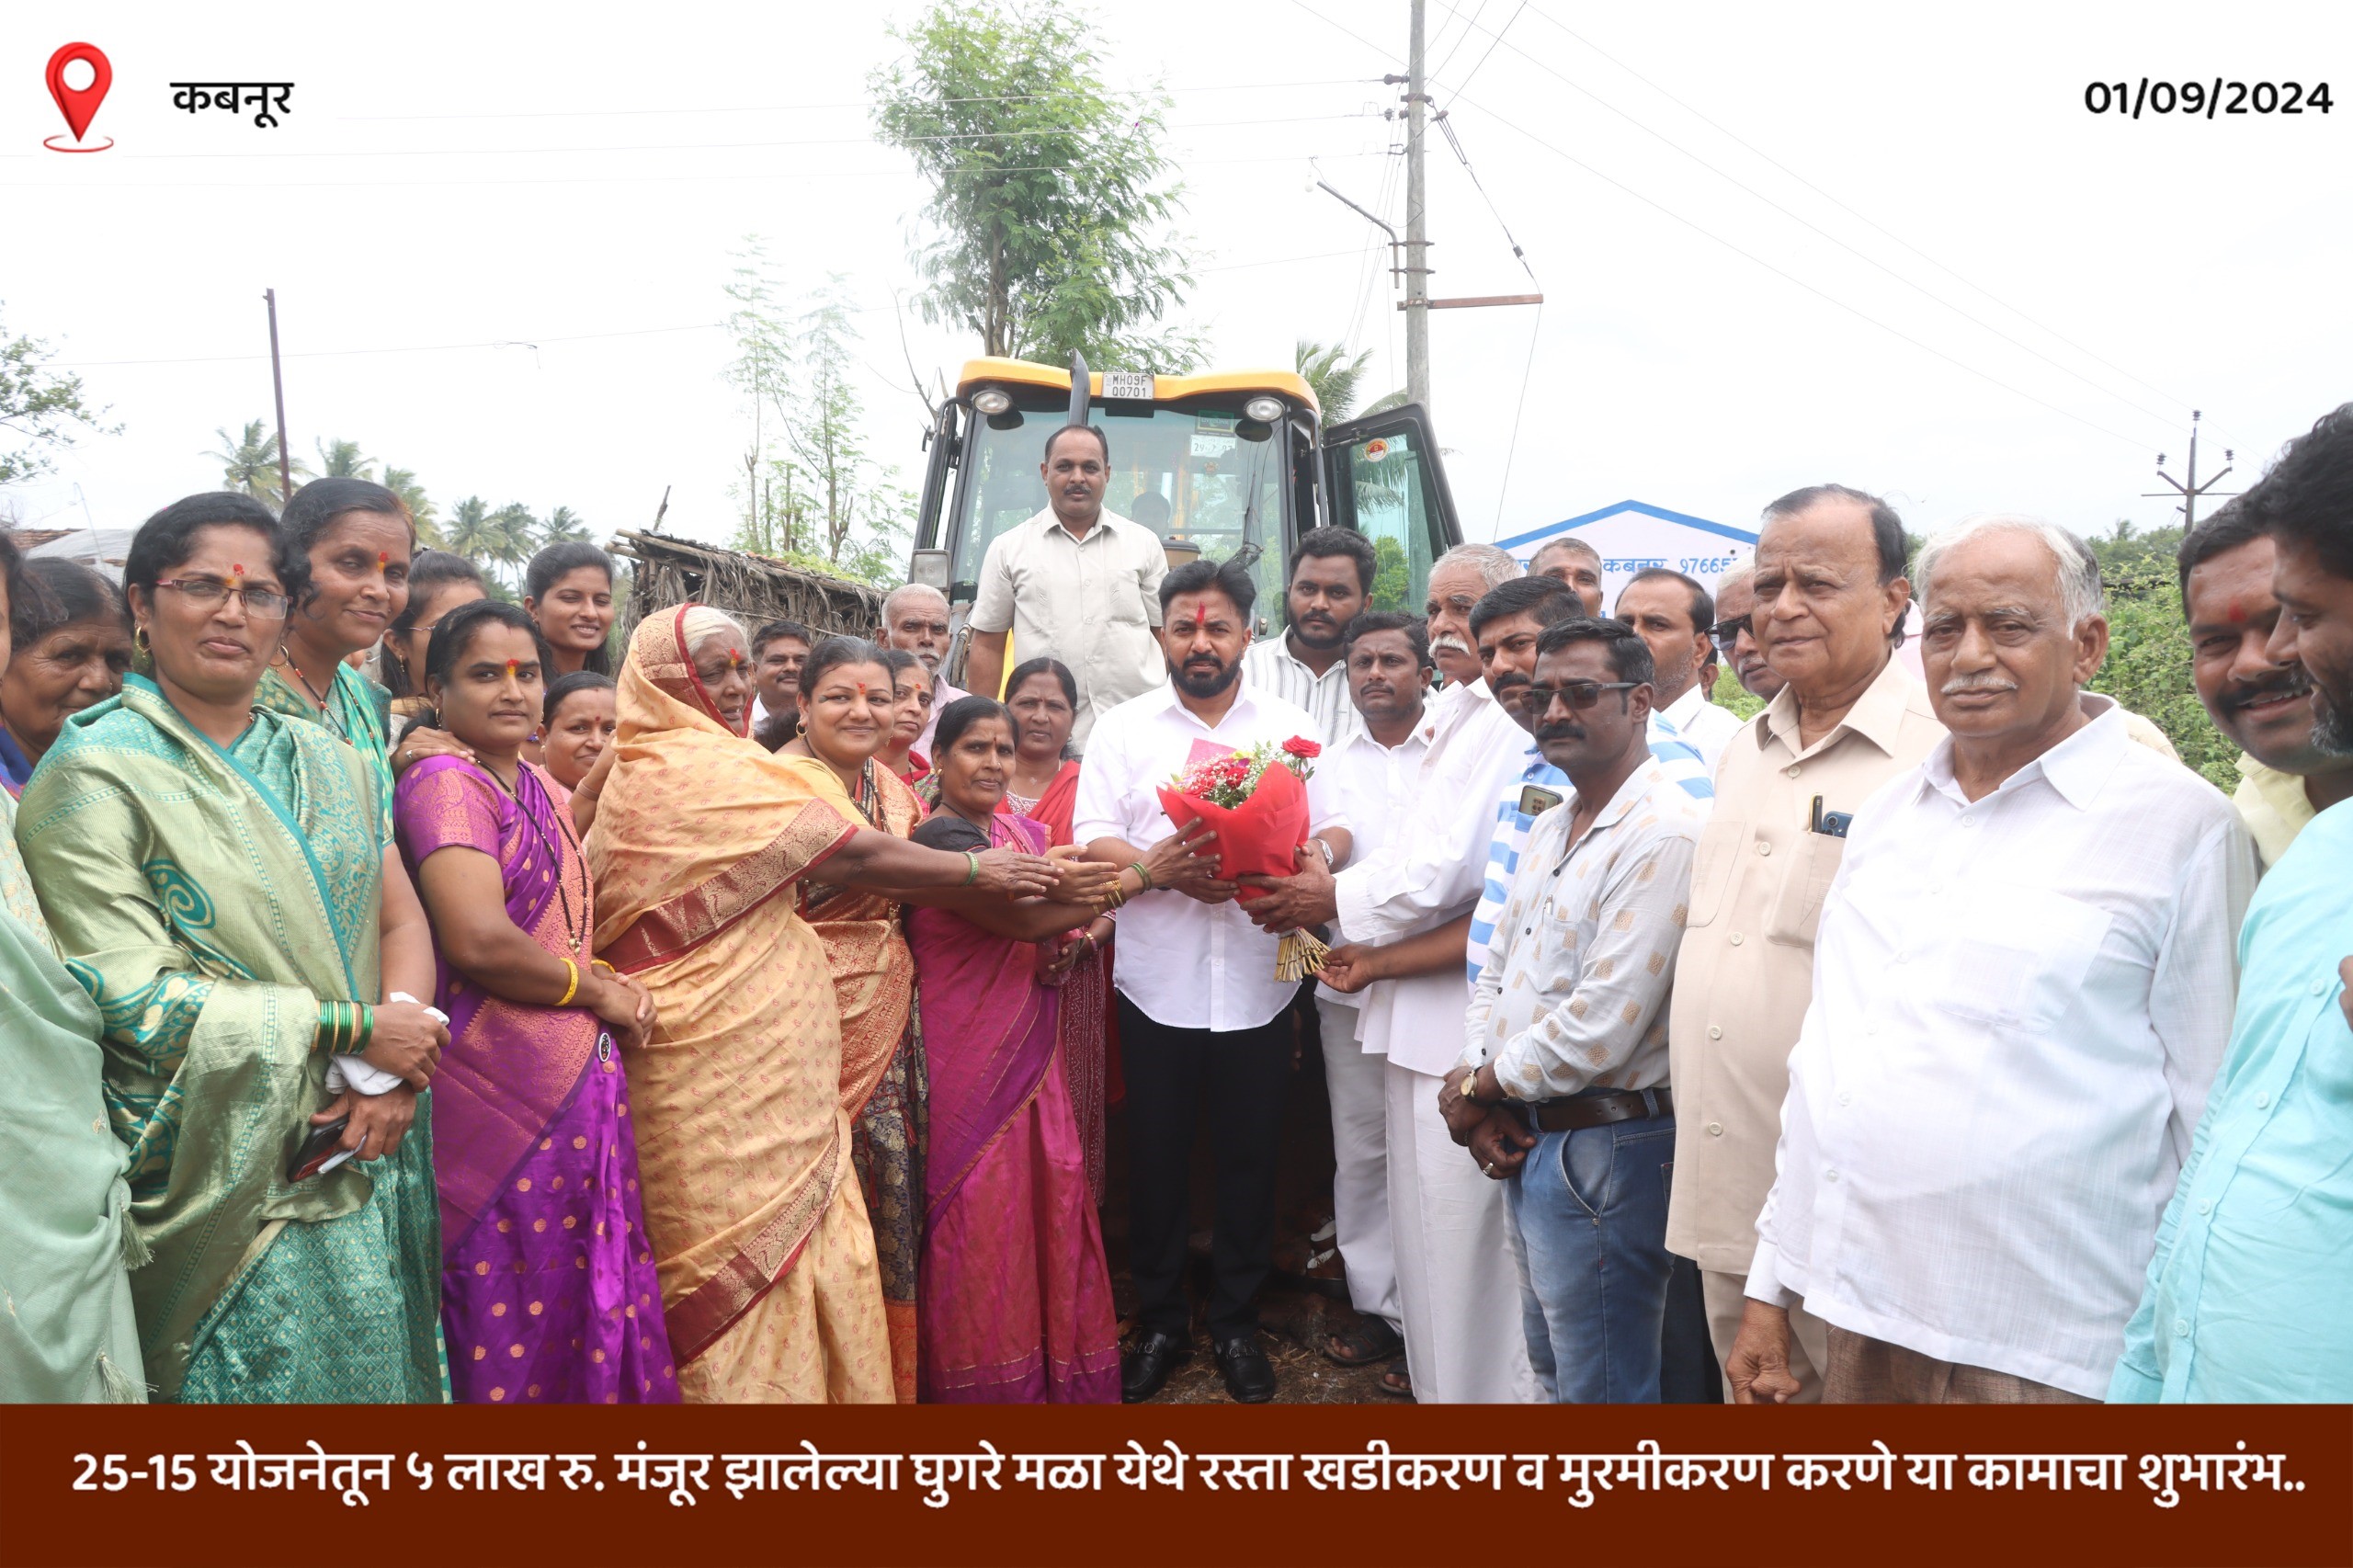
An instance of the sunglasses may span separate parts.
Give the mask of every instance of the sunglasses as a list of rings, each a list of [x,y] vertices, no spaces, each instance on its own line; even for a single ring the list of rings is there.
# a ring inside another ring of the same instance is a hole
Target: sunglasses
[[[1525,710],[1540,715],[1549,710],[1554,701],[1559,700],[1573,711],[1589,710],[1597,705],[1604,692],[1629,692],[1643,683],[1627,682],[1602,683],[1590,681],[1571,681],[1557,687],[1529,686],[1519,689],[1517,701]]]
[[[1709,629],[1709,636],[1714,646],[1722,653],[1729,654],[1737,640],[1743,633],[1754,637],[1751,617],[1745,615],[1719,621]]]

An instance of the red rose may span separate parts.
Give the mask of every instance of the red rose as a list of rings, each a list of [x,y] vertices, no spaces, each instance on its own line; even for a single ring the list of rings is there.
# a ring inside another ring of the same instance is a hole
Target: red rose
[[[1281,750],[1290,755],[1309,759],[1319,756],[1322,749],[1318,743],[1301,737],[1294,736],[1281,743]]]

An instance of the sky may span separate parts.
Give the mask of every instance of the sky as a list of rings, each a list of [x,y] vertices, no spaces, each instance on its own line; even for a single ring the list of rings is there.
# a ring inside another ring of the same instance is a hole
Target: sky
[[[1887,494],[1917,532],[1978,510],[2029,511],[2086,531],[2177,521],[2155,462],[2181,474],[2191,409],[2205,412],[2202,475],[2236,451],[2230,489],[2353,388],[2353,313],[2343,308],[2353,226],[2353,71],[2329,115],[2141,118],[2087,112],[2092,81],[2314,81],[2353,58],[2353,8],[2338,5],[1605,6],[1543,0],[1428,0],[1432,92],[1468,161],[1434,131],[1428,154],[1435,295],[1544,292],[1544,306],[1433,312],[1431,410],[1468,538],[1506,537],[1627,497],[1733,523],[1794,486],[1832,480]],[[599,533],[649,525],[666,490],[668,530],[724,540],[750,418],[723,377],[731,253],[758,233],[790,292],[840,276],[858,310],[870,442],[915,483],[923,413],[908,369],[949,380],[976,344],[913,314],[925,188],[905,156],[870,140],[865,84],[917,5],[245,5],[219,8],[16,1],[0,19],[0,177],[13,222],[0,258],[0,325],[46,339],[120,431],[85,437],[48,478],[0,495],[23,526],[127,525],[220,478],[215,432],[271,413],[264,288],[277,290],[292,449],[339,437],[418,475],[444,511],[460,495],[574,509]],[[1190,0],[1094,7],[1109,85],[1142,101],[1161,86],[1198,285],[1175,319],[1207,332],[1217,369],[1287,367],[1302,336],[1371,350],[1370,390],[1403,384],[1404,336],[1380,235],[1313,184],[1319,177],[1403,225],[1398,88],[1409,28],[1405,0]],[[79,40],[107,51],[114,78],[83,157],[45,149],[65,128],[42,78],[51,51]],[[292,81],[280,125],[173,108],[172,81]]]

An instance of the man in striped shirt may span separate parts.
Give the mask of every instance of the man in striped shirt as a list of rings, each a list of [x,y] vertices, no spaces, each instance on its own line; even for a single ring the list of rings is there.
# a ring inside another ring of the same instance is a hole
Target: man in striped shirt
[[[1320,742],[1329,749],[1362,732],[1363,722],[1351,701],[1344,655],[1346,628],[1368,608],[1378,564],[1374,548],[1365,536],[1352,528],[1322,526],[1302,535],[1289,562],[1283,629],[1253,643],[1245,657],[1246,677],[1259,691],[1269,691],[1306,710],[1315,719]]]

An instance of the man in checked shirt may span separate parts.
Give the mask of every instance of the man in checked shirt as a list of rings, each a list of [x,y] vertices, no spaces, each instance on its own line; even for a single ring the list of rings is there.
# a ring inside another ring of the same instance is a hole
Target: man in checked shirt
[[[1441,1113],[1489,1176],[1506,1183],[1506,1209],[1522,1251],[1523,1329],[1539,1381],[1561,1403],[1656,1403],[1660,1397],[1661,1346],[1670,1261],[1665,1244],[1668,1180],[1676,1142],[1665,1023],[1695,849],[1707,808],[1666,777],[1647,742],[1654,661],[1641,636],[1624,623],[1573,618],[1542,631],[1527,703],[1544,757],[1566,774],[1574,794],[1536,819],[1465,1018],[1466,1051],[1440,1096]]]

